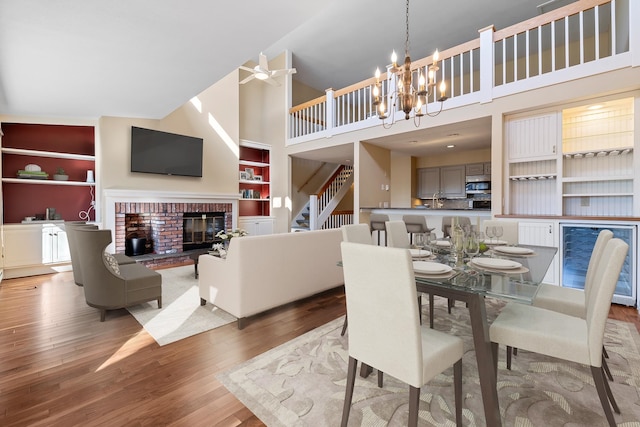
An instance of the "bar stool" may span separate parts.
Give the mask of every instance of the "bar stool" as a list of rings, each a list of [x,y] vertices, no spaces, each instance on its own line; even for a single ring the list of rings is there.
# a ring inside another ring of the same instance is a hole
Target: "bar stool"
[[[378,245],[380,245],[380,232],[385,230],[385,246],[387,245],[387,241],[386,228],[385,224],[389,219],[388,215],[382,214],[370,214],[370,229],[373,233],[373,231],[377,231],[378,235]]]
[[[427,224],[425,216],[421,215],[404,215],[403,220],[405,223],[407,231],[410,236],[410,244],[413,244],[413,235],[416,233],[428,233],[432,232],[435,228],[429,228]]]

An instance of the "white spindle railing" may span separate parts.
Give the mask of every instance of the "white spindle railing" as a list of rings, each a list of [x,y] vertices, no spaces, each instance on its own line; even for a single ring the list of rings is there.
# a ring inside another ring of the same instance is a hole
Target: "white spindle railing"
[[[498,97],[569,80],[576,76],[567,74],[556,76],[557,71],[598,63],[600,67],[595,73],[632,65],[632,59],[611,62],[612,57],[620,56],[631,51],[629,30],[638,20],[636,7],[629,2],[616,0],[582,0],[494,33],[493,26],[481,30],[479,38],[440,53],[439,71],[436,75],[437,84],[443,79],[448,83],[446,95],[450,99],[443,105],[459,106],[490,102]],[[290,110],[290,126],[289,143],[296,143],[379,125],[372,96],[375,79],[371,78],[338,91],[328,90],[325,96],[309,101]],[[387,74],[381,76],[383,100],[388,98],[393,89]],[[433,60],[428,56],[411,64],[424,73]],[[428,112],[440,108],[433,105],[440,92],[435,90],[429,97]],[[389,111],[397,111],[399,106],[387,103]]]
[[[353,224],[353,211],[347,212],[333,212],[329,217],[322,227],[324,229],[340,228],[343,225]]]
[[[310,204],[309,221],[310,229],[313,230],[324,228],[332,228],[324,225],[331,215],[342,196],[347,190],[353,180],[353,166],[342,166],[341,169],[320,194],[310,196]]]

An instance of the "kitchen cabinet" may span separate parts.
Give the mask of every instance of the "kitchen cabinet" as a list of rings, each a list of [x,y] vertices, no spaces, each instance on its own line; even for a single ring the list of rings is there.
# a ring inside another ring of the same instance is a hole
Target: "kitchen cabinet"
[[[442,198],[466,198],[465,185],[465,179],[466,169],[465,165],[450,166],[437,168],[422,168],[418,169],[418,192],[417,197],[421,199],[429,199],[433,198],[434,194]]]
[[[418,192],[417,197],[421,199],[427,199],[432,198],[436,194],[440,192],[440,168],[419,168],[418,171]]]
[[[447,198],[466,198],[465,183],[465,165],[460,165],[456,166],[440,167],[440,192],[442,197]]]
[[[260,216],[256,217],[238,217],[238,227],[242,229],[246,230],[249,235],[266,235],[273,234],[274,224],[274,219],[269,217],[263,217]]]
[[[485,167],[484,163],[477,163],[473,164],[470,164],[466,165],[466,175],[469,176],[480,175],[484,175],[485,173]]]

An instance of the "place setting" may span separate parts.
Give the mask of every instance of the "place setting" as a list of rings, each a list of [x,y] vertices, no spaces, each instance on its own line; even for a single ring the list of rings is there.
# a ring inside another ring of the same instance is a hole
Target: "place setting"
[[[507,274],[521,274],[529,272],[529,269],[516,261],[502,258],[480,257],[474,257],[469,261],[468,266],[482,271],[494,273]]]
[[[413,264],[414,273],[419,275],[442,278],[447,278],[454,275],[455,273],[454,269],[448,265],[436,262],[415,260],[414,259]]]
[[[416,233],[415,238],[414,247],[410,248],[409,250],[413,259],[429,259],[436,258],[431,251],[424,248],[428,247],[432,237],[429,233]]]

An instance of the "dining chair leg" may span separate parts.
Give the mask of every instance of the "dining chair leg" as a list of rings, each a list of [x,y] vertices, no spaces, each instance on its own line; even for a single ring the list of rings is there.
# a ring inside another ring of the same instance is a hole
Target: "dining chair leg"
[[[418,310],[420,323],[422,326],[422,295],[420,292],[417,297],[418,303]]]
[[[615,427],[616,424],[607,395],[605,383],[606,381],[603,374],[602,368],[600,367],[591,366],[591,371],[601,404],[607,420],[610,427]]]
[[[605,358],[609,358],[608,354],[605,347],[603,345],[603,354]]]
[[[454,385],[455,403],[456,425],[458,427],[462,427],[462,358],[454,364]]]
[[[377,374],[377,378],[378,386],[379,388],[383,388],[383,372],[379,370],[378,370]]]
[[[409,414],[408,427],[417,427],[418,421],[418,414],[420,395],[420,388],[416,387],[410,386],[409,401]]]
[[[447,303],[448,309],[448,314],[451,314],[452,310],[452,308],[455,304],[455,300],[449,298]]]
[[[604,383],[608,398],[614,411],[618,414],[620,414],[620,410],[615,399],[613,395],[609,384],[608,381],[604,381]],[[602,357],[603,361],[604,363],[604,357]]]
[[[349,416],[352,400],[354,387],[357,368],[357,360],[350,356],[348,364],[347,380],[344,403],[343,407],[343,411],[341,423],[341,427],[347,427]]]
[[[511,346],[507,346],[506,349],[506,364],[507,370],[511,370],[512,354],[513,349]]]
[[[429,298],[430,322],[430,328],[433,329],[434,327],[434,296],[433,294],[429,294]]]
[[[613,377],[606,361],[604,354],[603,353],[602,362],[602,367],[606,376],[608,379],[608,380],[614,382]]]
[[[348,319],[347,315],[345,315],[345,319],[343,325],[342,330],[340,335],[343,336],[346,332],[348,324]]]

